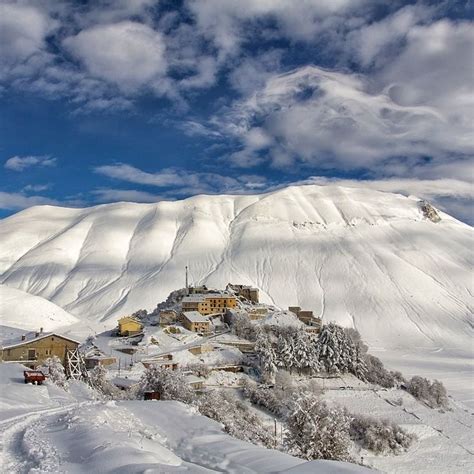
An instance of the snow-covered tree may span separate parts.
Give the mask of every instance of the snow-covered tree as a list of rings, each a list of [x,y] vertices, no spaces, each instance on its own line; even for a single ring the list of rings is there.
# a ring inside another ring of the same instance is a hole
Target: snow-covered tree
[[[59,357],[54,355],[54,356],[48,358],[44,361],[43,366],[39,369],[47,374],[49,380],[58,386],[67,389],[68,385],[64,367]]]
[[[121,390],[108,380],[107,375],[108,372],[106,368],[99,364],[92,369],[89,373],[90,382],[92,387],[98,391],[103,395],[109,398],[116,399],[120,399],[125,398],[125,394]]]
[[[259,360],[261,369],[263,373],[264,378],[269,382],[273,381],[274,376],[277,370],[276,361],[276,355],[271,341],[268,334],[262,331],[258,333],[257,339],[255,345],[255,351]]]
[[[194,400],[194,392],[187,382],[185,377],[181,371],[175,371],[152,365],[146,369],[141,381],[142,391],[155,391],[159,392],[162,399],[169,400],[177,400],[186,403],[192,403]]]
[[[232,394],[216,390],[202,395],[197,401],[199,410],[201,414],[222,423],[225,431],[237,438],[251,443],[268,447],[273,447],[275,441],[272,435],[263,425],[260,418],[256,414],[251,412],[245,404],[240,401]]]
[[[238,337],[252,341],[255,341],[257,337],[255,327],[251,322],[247,314],[240,312],[235,312],[232,322],[232,332]]]
[[[350,416],[341,409],[329,406],[324,402],[320,401],[316,395],[304,391],[293,403],[287,422],[288,429],[286,440],[291,453],[295,455],[309,460],[313,459],[350,460],[349,450],[351,445],[349,436]]]
[[[400,426],[388,420],[378,420],[371,417],[361,415],[357,415],[352,418],[350,429],[350,437],[364,448],[372,451],[377,454],[398,454],[403,451],[408,449],[416,437],[402,429]]]
[[[365,354],[364,360],[367,370],[364,377],[367,382],[373,383],[381,386],[387,388],[391,388],[395,386],[396,380],[394,374],[386,369],[383,364],[381,360],[374,356],[369,354]]]
[[[278,397],[278,392],[269,386],[259,385],[255,382],[249,379],[244,379],[243,386],[243,393],[245,397],[249,399],[251,403],[265,408],[269,411],[277,415],[282,415],[284,411],[284,404],[281,398]]]
[[[447,392],[443,384],[437,380],[431,383],[428,379],[418,376],[414,376],[406,385],[406,390],[416,398],[424,402],[432,408],[440,407],[443,408],[448,408],[449,404]]]
[[[312,373],[320,369],[320,365],[318,359],[314,339],[309,335],[308,335],[304,329],[298,329],[294,334],[294,342],[293,346],[294,350],[294,360],[299,371],[308,371]]]
[[[330,373],[344,373],[349,372],[363,379],[366,368],[360,348],[347,335],[343,328],[334,323],[330,323],[323,326],[321,333],[316,344],[316,350],[321,367]]]

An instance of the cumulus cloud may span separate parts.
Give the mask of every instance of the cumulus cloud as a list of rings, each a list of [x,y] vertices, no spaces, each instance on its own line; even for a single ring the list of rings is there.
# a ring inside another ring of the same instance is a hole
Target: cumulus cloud
[[[255,36],[266,25],[273,22],[277,27],[279,35],[293,40],[308,41],[313,41],[316,34],[326,30],[334,29],[339,25],[343,25],[348,22],[348,17],[369,2],[362,0],[308,0],[298,3],[297,8],[293,0],[280,0],[276,1],[262,0],[232,0],[228,1],[214,0],[188,0],[187,4],[195,19],[197,27],[201,34],[210,39],[217,48],[219,52],[218,56],[220,60],[228,56],[237,55],[242,45],[251,35]]]
[[[405,39],[413,27],[417,26],[420,23],[429,20],[433,15],[435,9],[419,4],[404,7],[381,20],[367,24],[363,24],[360,28],[357,28],[348,33],[345,46],[346,49],[351,52],[364,67],[371,65],[380,53],[384,53],[382,60],[391,59],[391,55],[387,55],[387,49],[395,45]]]
[[[116,84],[119,88],[129,91],[158,79],[166,73],[167,66],[165,58],[165,48],[162,35],[146,25],[130,21],[123,21],[118,23],[105,25],[98,25],[81,31],[75,36],[66,38],[63,43],[68,50],[80,61],[84,64],[89,72],[94,76]]]
[[[56,159],[49,156],[13,156],[6,161],[4,165],[5,168],[11,170],[20,172],[26,169],[34,166],[47,167],[52,167],[56,165]]]
[[[313,66],[301,68],[286,74],[272,77],[266,82],[264,87],[249,98],[235,103],[230,109],[226,109],[212,121],[221,131],[241,142],[241,151],[231,156],[234,164],[246,166],[260,162],[261,157],[249,139],[258,129],[258,134],[266,137],[259,150],[266,148],[266,158],[273,166],[285,168],[298,164],[329,169],[372,169],[385,165],[388,159],[408,157],[438,157],[453,153],[468,154],[474,152],[474,144],[467,121],[462,116],[456,119],[434,103],[416,105],[396,103],[389,94],[373,92],[370,81],[366,77],[350,73],[333,72]],[[248,157],[240,162],[243,155]]]
[[[30,58],[44,48],[46,35],[51,32],[57,23],[39,9],[32,6],[9,3],[2,3],[0,6],[0,43],[5,46],[0,49],[0,64],[4,68],[12,67]]]

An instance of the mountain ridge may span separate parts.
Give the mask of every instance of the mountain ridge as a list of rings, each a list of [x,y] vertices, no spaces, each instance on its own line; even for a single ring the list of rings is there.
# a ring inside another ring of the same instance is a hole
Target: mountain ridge
[[[0,235],[4,244],[0,250],[0,282],[47,299],[79,318],[112,326],[118,316],[143,308],[150,310],[172,290],[184,286],[184,266],[190,266],[193,283],[224,287],[229,281],[255,285],[260,288],[263,300],[281,307],[296,304],[312,310],[323,319],[357,327],[370,343],[386,346],[421,344],[431,347],[467,345],[472,333],[472,283],[469,277],[472,260],[471,244],[474,229],[439,211],[442,220],[436,224],[425,218],[417,198],[359,188],[307,185],[290,187],[258,195],[199,195],[180,201],[161,201],[157,203],[112,203],[81,209],[46,206],[30,208],[0,221]]]

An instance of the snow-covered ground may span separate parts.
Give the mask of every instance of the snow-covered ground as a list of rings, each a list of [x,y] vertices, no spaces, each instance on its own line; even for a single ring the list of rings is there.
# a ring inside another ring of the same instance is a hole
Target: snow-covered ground
[[[153,402],[138,401],[106,402],[95,399],[92,392],[80,383],[73,384],[68,393],[48,383],[42,386],[24,385],[22,379],[22,367],[18,364],[0,364],[0,380],[2,397],[0,431],[2,452],[2,472],[9,473],[45,472],[75,474],[88,473],[172,473],[177,472],[200,473],[225,472],[238,474],[290,472],[298,474],[313,473],[348,473],[369,472],[364,468],[346,463],[323,461],[307,462],[279,452],[255,446],[233,438],[223,432],[219,424],[196,413],[193,409],[178,402]]]
[[[46,331],[57,330],[62,327],[69,327],[78,322],[78,319],[55,304],[45,299],[11,287],[0,285],[0,321],[2,325],[29,331],[38,331],[41,327]]]
[[[384,472],[399,473],[415,472],[420,473],[467,473],[474,472],[474,450],[472,445],[474,417],[474,412],[462,404],[450,399],[450,410],[432,409],[419,402],[403,390],[389,389],[373,389],[350,376],[346,376],[339,380],[335,378],[332,384],[326,381],[326,391],[323,397],[326,401],[346,407],[352,413],[372,416],[379,419],[384,418],[393,421],[418,437],[407,452],[394,456],[375,456],[364,449],[358,454],[364,458],[364,462]]]

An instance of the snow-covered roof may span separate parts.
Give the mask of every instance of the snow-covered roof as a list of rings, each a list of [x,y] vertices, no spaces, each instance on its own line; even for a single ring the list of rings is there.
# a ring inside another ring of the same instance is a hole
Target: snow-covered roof
[[[301,327],[305,327],[305,324],[297,318],[295,314],[289,311],[274,311],[265,318],[255,322],[256,325],[267,325],[286,326]]]
[[[69,341],[75,343],[79,345],[80,342],[60,334],[53,332],[41,333],[33,332],[22,334],[26,337],[23,341],[21,337],[17,336],[13,339],[8,340],[8,339],[3,340],[1,347],[3,349],[8,349],[20,346],[46,338],[51,336],[55,336]]]
[[[188,312],[183,312],[184,317],[190,321],[190,322],[197,323],[206,323],[210,322],[209,318],[206,316],[201,315],[199,312],[195,311],[190,311]]]
[[[204,301],[205,297],[202,295],[191,295],[183,297],[182,302],[183,303],[200,302]]]
[[[130,316],[126,316],[119,318],[118,322],[126,321],[130,321],[135,322],[139,324],[142,324],[140,320],[139,321],[136,317]]]

